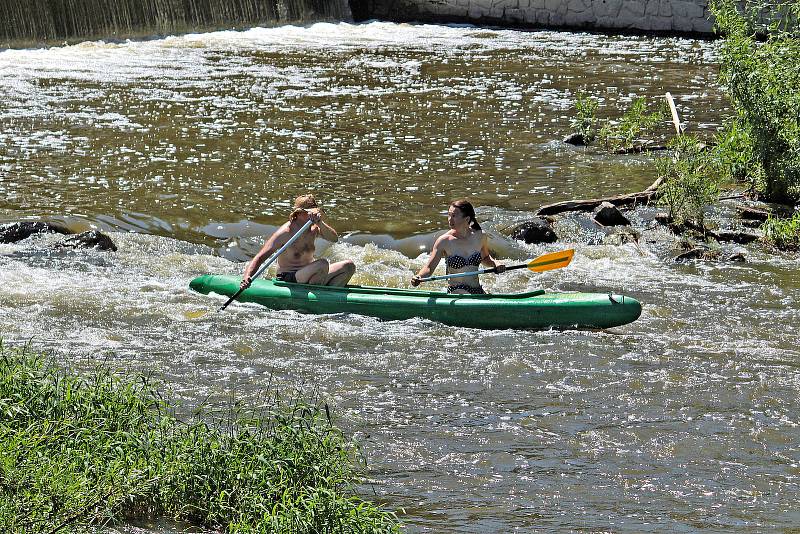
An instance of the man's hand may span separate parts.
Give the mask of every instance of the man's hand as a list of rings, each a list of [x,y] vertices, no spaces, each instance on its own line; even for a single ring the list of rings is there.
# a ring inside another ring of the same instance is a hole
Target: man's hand
[[[311,208],[313,209],[308,209],[307,211],[311,220],[314,224],[319,224],[319,223],[322,219],[322,212],[317,208]]]
[[[415,275],[415,276],[412,277],[411,282],[410,282],[413,287],[416,287],[420,285],[421,283],[421,281],[419,277]]]
[[[240,285],[240,289],[243,290],[247,289],[251,285],[252,281],[251,277],[249,276],[243,278]]]
[[[506,271],[506,266],[503,264],[497,264],[495,268],[496,269],[496,273],[500,274]]]

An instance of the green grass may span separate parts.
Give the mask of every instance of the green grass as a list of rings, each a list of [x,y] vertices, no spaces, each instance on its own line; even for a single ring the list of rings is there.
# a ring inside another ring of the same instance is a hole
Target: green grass
[[[597,127],[598,121],[596,114],[599,103],[597,99],[589,96],[582,92],[578,92],[575,105],[576,115],[571,121],[572,128],[583,137],[584,143],[588,145],[594,142],[597,136],[598,131]]]
[[[224,421],[208,421],[209,417],[200,413],[193,422],[182,422],[175,416],[174,407],[163,401],[145,377],[121,378],[102,365],[84,377],[71,374],[26,349],[4,347],[0,340],[0,532],[85,532],[89,527],[122,521],[129,517],[167,517],[186,520],[202,527],[230,532],[272,532],[289,533],[348,532],[370,533],[399,531],[396,516],[357,496],[353,486],[360,481],[355,467],[356,449],[330,421],[327,408],[270,398],[269,408],[261,414],[239,410]]]

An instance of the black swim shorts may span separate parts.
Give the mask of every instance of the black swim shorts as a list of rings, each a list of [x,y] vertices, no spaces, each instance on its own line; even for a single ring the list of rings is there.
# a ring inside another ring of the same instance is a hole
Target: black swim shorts
[[[278,273],[277,272],[276,277],[277,280],[289,283],[298,283],[296,276],[297,271],[288,271],[284,272]]]

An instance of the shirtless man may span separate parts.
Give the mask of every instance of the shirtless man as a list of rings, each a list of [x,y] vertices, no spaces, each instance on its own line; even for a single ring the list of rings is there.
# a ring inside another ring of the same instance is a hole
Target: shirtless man
[[[276,279],[292,283],[340,286],[345,286],[355,272],[355,266],[351,259],[330,264],[326,259],[314,259],[315,240],[318,236],[335,243],[338,239],[336,231],[322,220],[323,214],[312,194],[299,196],[296,200],[288,221],[278,228],[267,240],[262,248],[250,262],[245,270],[241,284],[242,289],[249,287],[252,282],[252,277],[261,264],[298,232],[309,219],[313,222],[312,226],[278,257],[277,262],[278,267]]]

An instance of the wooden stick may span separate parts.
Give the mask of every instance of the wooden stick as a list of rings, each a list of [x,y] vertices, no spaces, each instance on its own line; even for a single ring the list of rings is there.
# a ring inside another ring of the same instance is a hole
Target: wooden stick
[[[677,110],[672,96],[670,92],[667,92],[665,96],[671,112],[673,123],[675,127],[677,135],[681,135],[685,129],[681,125]]]

